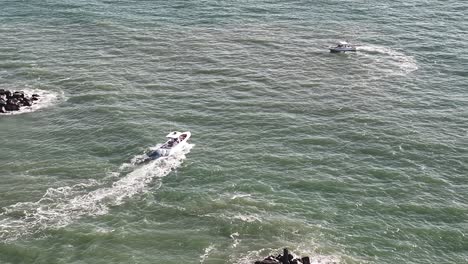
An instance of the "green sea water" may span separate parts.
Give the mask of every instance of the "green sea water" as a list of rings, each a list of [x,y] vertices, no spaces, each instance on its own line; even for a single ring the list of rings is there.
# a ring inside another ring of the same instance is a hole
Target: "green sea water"
[[[0,88],[41,94],[41,99],[34,107],[14,114],[0,115],[0,264],[33,263],[159,263],[248,264],[288,248],[296,255],[309,256],[313,263],[468,263],[468,94],[467,15],[468,3],[461,1],[320,1],[96,1],[28,1],[0,0]],[[191,144],[172,158],[141,164],[136,162],[145,152],[163,142],[166,134],[174,130],[192,132]],[[331,54],[327,48],[342,39],[359,45],[357,53]]]

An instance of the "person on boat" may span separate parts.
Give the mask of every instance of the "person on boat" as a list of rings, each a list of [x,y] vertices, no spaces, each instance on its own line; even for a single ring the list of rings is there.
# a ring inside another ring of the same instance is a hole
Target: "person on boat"
[[[176,140],[172,138],[173,139],[170,139],[167,143],[167,147],[171,148],[172,147],[173,147],[176,141]]]

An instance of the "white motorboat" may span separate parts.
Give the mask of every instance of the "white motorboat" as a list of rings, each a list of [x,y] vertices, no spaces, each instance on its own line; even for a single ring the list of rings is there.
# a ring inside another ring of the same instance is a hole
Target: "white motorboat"
[[[178,152],[186,145],[189,138],[190,138],[191,134],[189,131],[185,132],[183,132],[173,131],[166,136],[168,139],[165,143],[158,148],[149,153],[148,156],[151,159],[157,159],[157,158],[170,156],[177,152]]]
[[[334,47],[330,47],[330,52],[335,53],[351,51],[354,52],[356,51],[356,46],[348,43],[349,42],[341,41]]]

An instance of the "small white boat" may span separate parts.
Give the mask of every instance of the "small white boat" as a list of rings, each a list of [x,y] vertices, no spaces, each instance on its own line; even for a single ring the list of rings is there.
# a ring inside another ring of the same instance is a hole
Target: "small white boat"
[[[354,52],[356,51],[356,46],[348,43],[349,42],[342,41],[338,43],[337,46],[333,47],[330,47],[330,52],[335,53],[351,51]]]
[[[173,131],[166,136],[168,139],[165,143],[155,150],[154,150],[147,155],[151,159],[157,159],[157,158],[170,156],[177,152],[178,152],[186,145],[189,138],[190,138],[191,134],[189,131],[185,132],[183,132]]]

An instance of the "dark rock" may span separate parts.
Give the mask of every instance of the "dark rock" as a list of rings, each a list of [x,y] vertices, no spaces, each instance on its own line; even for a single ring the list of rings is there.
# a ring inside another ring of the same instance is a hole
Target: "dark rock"
[[[7,104],[18,105],[18,100],[14,98],[11,98],[7,100]]]
[[[256,261],[255,264],[310,264],[310,260],[309,257],[303,257],[302,259],[296,258],[291,254],[289,252],[287,248],[285,248],[283,252],[283,255],[279,254],[277,257],[271,256],[268,257],[263,260],[259,261]]]
[[[279,264],[280,262],[276,260],[264,260],[260,261],[256,261],[255,264]]]
[[[0,89],[0,113],[5,113],[9,111],[16,111],[20,110],[21,107],[24,106],[28,107],[33,105],[34,101],[40,100],[39,99],[40,95],[38,94],[34,94],[30,97],[25,95],[26,94],[22,91],[16,91],[12,92],[8,90],[2,89]]]
[[[255,264],[280,264],[280,261],[276,258],[273,256],[268,256],[268,257],[261,261],[256,261]]]
[[[290,262],[293,258],[293,257],[289,252],[287,248],[284,248],[283,252],[283,256],[279,259],[281,262],[281,263],[286,264],[290,264]]]
[[[20,108],[20,106],[15,104],[7,104],[5,107],[6,110],[9,111],[18,111]]]
[[[30,99],[26,98],[22,98],[21,103],[23,106],[31,106],[32,104]]]
[[[15,91],[12,96],[12,97],[17,99],[24,98],[24,92]]]
[[[8,111],[18,111],[20,108],[19,101],[15,98],[11,98],[7,100],[7,104],[5,105],[5,109]]]

